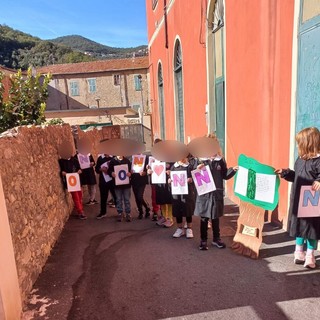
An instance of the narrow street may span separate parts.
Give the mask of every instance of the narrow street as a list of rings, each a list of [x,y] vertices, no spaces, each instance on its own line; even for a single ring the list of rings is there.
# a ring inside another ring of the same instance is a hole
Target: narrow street
[[[137,220],[137,213],[133,210],[134,221],[117,223],[115,208],[108,208],[108,217],[97,221],[95,217],[99,210],[99,205],[86,206],[88,220],[82,221],[71,216],[60,238],[53,250],[42,273],[35,284],[28,308],[23,319],[86,320],[125,319],[137,320],[168,319],[302,319],[308,312],[308,319],[315,319],[320,312],[320,270],[308,270],[293,264],[294,241],[282,230],[269,224],[265,224],[264,239],[260,260],[254,260],[235,254],[230,248],[236,226],[238,207],[227,201],[225,215],[222,219],[222,236],[227,245],[227,249],[221,250],[210,246],[208,251],[199,251],[199,218],[194,218],[194,239],[172,238],[175,227],[168,229],[156,226],[150,219]],[[148,186],[147,197],[150,191]]]

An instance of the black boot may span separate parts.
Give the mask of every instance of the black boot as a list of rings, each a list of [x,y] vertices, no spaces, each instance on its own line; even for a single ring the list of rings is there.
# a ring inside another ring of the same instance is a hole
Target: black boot
[[[150,216],[150,208],[148,208],[146,209],[145,218],[149,218]]]

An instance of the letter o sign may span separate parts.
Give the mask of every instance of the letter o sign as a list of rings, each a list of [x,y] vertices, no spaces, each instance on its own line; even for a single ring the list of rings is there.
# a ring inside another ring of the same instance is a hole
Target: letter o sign
[[[66,176],[67,182],[67,186],[68,192],[80,191],[81,189],[80,181],[78,173],[68,173]]]
[[[127,178],[126,171],[124,170],[120,170],[118,173],[118,175],[119,179],[123,181],[124,180]]]
[[[70,177],[69,175],[68,181],[69,185],[73,187],[76,186],[77,182],[77,180],[75,176],[71,175]]]

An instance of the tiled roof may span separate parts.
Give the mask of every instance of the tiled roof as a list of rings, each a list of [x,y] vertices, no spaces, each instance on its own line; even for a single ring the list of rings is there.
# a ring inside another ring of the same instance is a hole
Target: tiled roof
[[[37,68],[37,73],[45,74],[50,72],[52,75],[59,74],[68,74],[91,73],[96,72],[111,71],[139,69],[147,69],[149,65],[149,59],[147,55],[143,57],[138,57],[126,59],[115,59],[86,62],[77,63],[63,64],[50,65],[45,67]]]
[[[0,71],[4,73],[15,73],[18,71],[16,70],[5,67],[1,65],[0,66]]]

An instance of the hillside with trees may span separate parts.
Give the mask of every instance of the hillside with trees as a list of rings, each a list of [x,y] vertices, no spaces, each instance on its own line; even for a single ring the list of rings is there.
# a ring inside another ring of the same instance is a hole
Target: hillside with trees
[[[26,70],[30,66],[36,67],[59,63],[70,63],[95,60],[94,58],[80,52],[76,52],[65,46],[56,44],[49,41],[45,41],[9,27],[5,25],[0,25],[0,65],[15,69],[21,69]]]
[[[82,62],[102,59],[115,58],[123,58],[134,55],[139,56],[147,54],[147,46],[143,46],[135,48],[116,48],[105,46],[85,38],[77,35],[61,37],[47,41],[22,32],[0,24],[0,64],[9,68],[27,70],[30,66],[39,67],[53,64]]]
[[[77,35],[71,35],[69,36],[59,37],[55,39],[50,40],[51,42],[64,45],[76,51],[78,51],[97,58],[103,58],[124,57],[128,57],[133,55],[138,56],[142,56],[147,54],[147,45],[142,46],[126,48],[119,48],[107,46],[93,41],[84,37]]]

